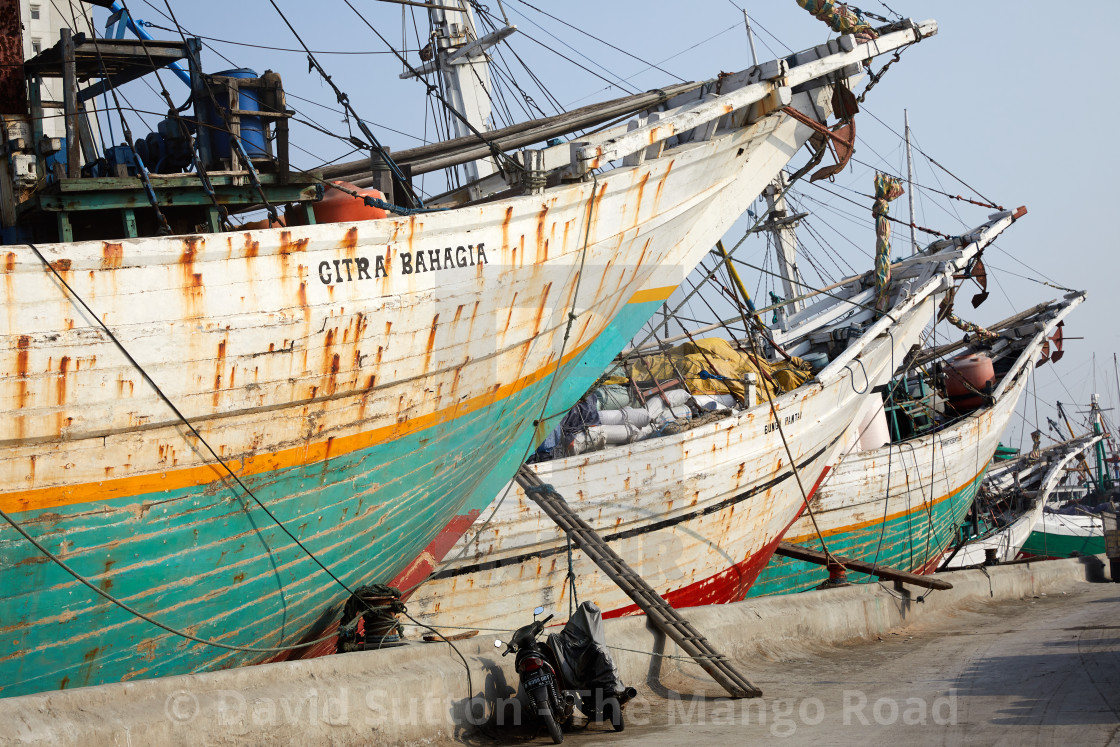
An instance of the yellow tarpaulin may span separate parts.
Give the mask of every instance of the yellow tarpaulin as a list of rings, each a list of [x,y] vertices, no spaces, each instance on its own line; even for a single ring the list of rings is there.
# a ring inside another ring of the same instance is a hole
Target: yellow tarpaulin
[[[767,388],[772,396],[798,388],[812,377],[811,366],[795,356],[791,361],[770,362],[765,360],[756,361],[753,355],[739,350],[728,340],[721,338],[706,338],[694,342],[687,342],[665,352],[644,356],[645,363],[634,361],[628,369],[633,381],[644,382],[653,378],[660,381],[683,378],[685,387],[693,394],[731,394],[742,403],[745,394],[747,374],[754,374],[758,386]],[[759,367],[777,383],[781,391],[776,391],[766,376],[761,373]]]

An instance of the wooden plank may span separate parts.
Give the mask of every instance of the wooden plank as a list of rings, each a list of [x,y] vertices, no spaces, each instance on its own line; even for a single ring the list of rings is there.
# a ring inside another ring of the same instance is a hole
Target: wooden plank
[[[668,138],[709,123],[744,107],[776,97],[775,108],[791,103],[791,88],[825,76],[878,55],[918,41],[922,38],[936,33],[936,23],[924,22],[918,26],[887,34],[876,40],[855,47],[852,51],[833,54],[789,69],[788,74],[775,80],[751,84],[703,102],[685,106],[655,122],[650,123],[602,145],[583,148],[578,153],[580,168],[593,169],[663,141]]]
[[[142,188],[142,183],[139,177],[104,177],[73,179],[66,179],[59,183],[57,190],[64,193],[79,192],[102,192],[116,190]],[[149,178],[154,189],[182,187],[195,188],[200,186],[199,176],[192,173],[158,174],[152,173]],[[229,172],[208,171],[208,175],[213,186],[238,185],[248,182],[248,173],[243,171]],[[286,185],[313,186],[321,181],[316,175],[291,175]],[[266,187],[281,184],[276,174],[262,173],[259,177],[261,184]]]
[[[46,211],[71,211],[125,209],[151,206],[149,200],[141,186],[127,190],[119,189],[114,191],[81,195],[41,195],[37,197],[39,208]],[[155,192],[159,206],[210,206],[214,201],[198,186],[191,188],[179,188],[175,189],[157,188]],[[214,190],[218,203],[228,205],[247,205],[259,202],[259,194],[252,186],[215,185]],[[308,201],[314,199],[314,189],[299,185],[266,187],[266,194],[272,203]]]
[[[425,642],[441,642],[463,640],[475,637],[479,634],[480,630],[472,630],[456,634],[446,635],[425,634],[422,639]]]
[[[832,559],[848,569],[890,580],[898,581],[931,589],[944,590],[953,588],[951,583],[930,577],[881,566],[853,559],[832,555]],[[782,556],[820,565],[830,565],[829,556],[823,552],[809,549],[799,545],[781,542],[774,553]]]
[[[668,87],[658,91],[623,97],[610,101],[591,105],[552,117],[537,119],[503,128],[485,134],[486,141],[505,151],[518,148],[606,122],[633,112],[637,112],[698,88],[704,83],[691,82]],[[397,152],[394,159],[399,165],[412,164],[414,175],[475,159],[490,152],[488,145],[481,144],[477,136],[472,135]],[[368,158],[327,166],[322,169],[324,178],[346,178],[362,175],[368,170]]]
[[[850,51],[826,56],[791,68],[785,84],[793,87],[806,83],[838,71],[850,65],[861,63],[874,57],[917,42],[937,33],[938,27],[936,21],[929,20],[916,23],[913,27],[885,34],[877,39],[858,45]]]

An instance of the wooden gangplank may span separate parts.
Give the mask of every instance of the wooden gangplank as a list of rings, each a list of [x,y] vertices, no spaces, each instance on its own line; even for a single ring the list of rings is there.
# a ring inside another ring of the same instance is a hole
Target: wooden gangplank
[[[535,473],[523,466],[515,478],[524,491],[619,588],[643,611],[654,626],[672,640],[691,657],[721,686],[734,698],[747,698],[760,697],[763,692],[737,670],[727,657],[717,652],[706,638],[702,635],[632,569],[628,565],[589,524],[583,520],[551,486],[543,483]]]
[[[825,553],[782,541],[774,552],[778,555],[806,562],[827,566],[833,563],[838,563],[849,570],[876,576],[880,578],[902,582],[930,589],[944,590],[953,588],[951,583],[925,575],[916,574],[871,563]]]

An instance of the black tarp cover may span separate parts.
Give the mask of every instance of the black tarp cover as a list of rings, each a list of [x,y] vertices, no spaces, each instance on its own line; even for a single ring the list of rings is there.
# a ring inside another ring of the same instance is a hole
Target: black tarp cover
[[[560,665],[567,689],[584,690],[603,689],[607,695],[622,693],[625,687],[619,677],[617,669],[605,645],[605,636],[601,612],[593,602],[585,601],[580,605],[561,631],[549,635],[547,642],[555,654]]]

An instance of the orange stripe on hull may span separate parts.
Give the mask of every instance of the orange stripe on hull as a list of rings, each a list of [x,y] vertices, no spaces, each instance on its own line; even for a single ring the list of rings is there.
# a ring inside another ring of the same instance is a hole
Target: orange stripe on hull
[[[923,503],[908,511],[903,511],[889,515],[885,519],[881,517],[852,525],[848,525],[821,532],[822,536],[826,537],[885,523],[906,516],[928,511],[930,506],[935,506],[955,495],[974,483],[987,468],[986,464],[983,469],[966,482],[930,504]],[[788,537],[784,540],[795,544],[817,539],[817,534],[797,537]]]
[[[515,394],[552,374],[560,366],[566,365],[581,354],[594,342],[594,338],[569,352],[558,364],[550,364],[491,392],[460,403],[456,406],[369,431],[250,457],[244,461],[233,459],[225,461],[233,471],[242,477],[287,469],[347,454],[433,427],[479,410]],[[182,469],[157,472],[97,482],[34,489],[0,494],[0,507],[8,514],[193,487],[215,482],[228,475],[220,465],[212,463]]]

